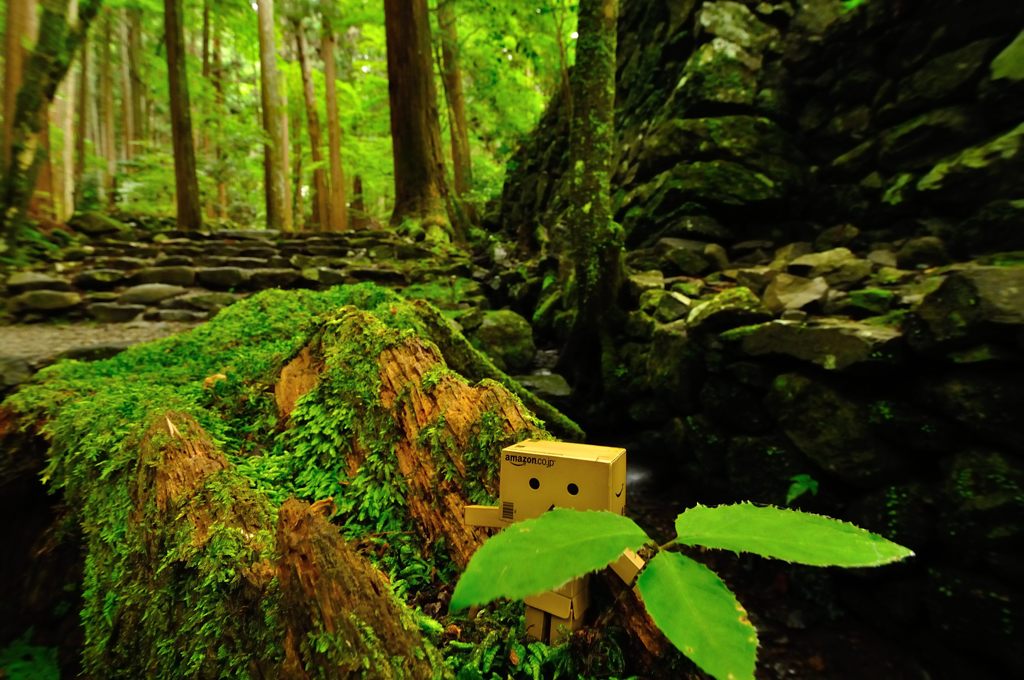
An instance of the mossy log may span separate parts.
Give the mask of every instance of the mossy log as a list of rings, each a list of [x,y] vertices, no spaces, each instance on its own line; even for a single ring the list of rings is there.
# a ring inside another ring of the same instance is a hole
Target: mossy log
[[[101,677],[434,677],[446,673],[436,641],[419,633],[441,627],[425,615],[440,617],[456,576],[487,535],[461,522],[466,503],[494,502],[500,449],[523,438],[547,436],[542,424],[514,394],[496,381],[458,374],[448,366],[484,365],[458,332],[431,333],[443,322],[436,310],[364,284],[320,293],[267,291],[228,308],[213,321],[190,332],[130,349],[102,363],[65,362],[46,370],[6,402],[5,449],[17,430],[32,432],[47,445],[35,467],[4,462],[0,470],[36,473],[68,508],[63,535],[80,539],[84,561],[81,588],[82,666],[85,674]],[[618,599],[641,668],[654,660],[663,641],[631,597]],[[449,363],[446,347],[464,355]]]

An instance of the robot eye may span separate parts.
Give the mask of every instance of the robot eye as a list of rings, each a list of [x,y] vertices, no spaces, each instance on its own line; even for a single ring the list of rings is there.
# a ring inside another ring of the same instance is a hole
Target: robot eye
[[[539,488],[540,484],[539,480],[536,478],[531,478],[529,481],[529,486],[533,489],[535,490]]]
[[[569,494],[574,496],[579,493],[579,487],[575,483],[571,483],[567,485],[567,490]]]

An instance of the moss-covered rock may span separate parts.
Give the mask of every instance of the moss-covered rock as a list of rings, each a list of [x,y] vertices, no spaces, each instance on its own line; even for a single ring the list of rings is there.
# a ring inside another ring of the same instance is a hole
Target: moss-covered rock
[[[536,353],[531,327],[528,321],[520,315],[510,310],[485,311],[481,324],[473,333],[472,337],[477,346],[489,355],[499,368],[510,371],[521,371],[530,367]]]
[[[748,288],[739,286],[725,290],[707,300],[702,301],[693,306],[687,317],[686,323],[695,332],[713,332],[768,320],[771,315],[758,298]]]

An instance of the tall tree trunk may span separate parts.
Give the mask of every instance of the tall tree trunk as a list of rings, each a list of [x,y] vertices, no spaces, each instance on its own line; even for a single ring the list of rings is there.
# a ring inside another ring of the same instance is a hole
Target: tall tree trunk
[[[132,91],[134,83],[131,76],[130,55],[130,30],[127,10],[123,9],[119,12],[119,31],[122,121],[121,142],[121,160],[132,160],[134,153],[133,145],[137,135],[135,114],[132,102],[134,98]]]
[[[283,110],[277,64],[273,0],[258,0],[258,27],[261,73],[261,88],[263,125],[267,139],[265,146],[266,208],[268,228],[292,231],[291,209],[287,199],[289,193],[286,134],[283,124]]]
[[[358,229],[365,228],[368,222],[366,210],[362,175],[356,174],[353,180],[352,200],[351,211],[351,221],[353,229]]]
[[[99,52],[98,65],[99,91],[100,154],[104,161],[103,182],[104,197],[111,207],[115,201],[115,181],[117,161],[114,116],[113,70],[110,54],[113,41],[112,27],[113,17],[112,10],[106,9],[103,21],[103,30],[101,40],[96,42],[96,47]]]
[[[6,9],[3,96],[2,158],[3,167],[6,168],[11,162],[11,146],[13,139],[18,92],[21,87],[26,54],[25,43],[34,44],[37,32],[36,13],[36,0],[8,0]]]
[[[293,25],[302,75],[308,133],[311,147],[311,159],[316,168],[313,173],[313,221],[319,229],[326,230],[331,223],[330,218],[329,195],[325,171],[322,165],[322,138],[310,62],[309,48],[304,29],[300,21],[295,21]]]
[[[460,197],[465,195],[472,189],[472,171],[465,103],[462,81],[455,10],[455,0],[440,0],[438,4],[438,20],[441,31],[441,48],[443,64],[442,75],[449,111],[449,118],[455,194]]]
[[[133,142],[137,143],[145,140],[148,127],[146,115],[145,96],[146,88],[141,70],[142,62],[142,31],[141,10],[130,8],[127,12],[128,20],[128,36],[127,40],[129,77],[131,81],[130,93],[131,99],[132,118],[135,124]]]
[[[451,224],[446,213],[446,185],[431,55],[429,18],[426,0],[385,0],[385,17],[391,130],[394,164],[395,203],[391,221],[394,226],[409,218],[423,221],[429,238],[439,240],[451,239]]]
[[[39,20],[39,35],[46,38],[37,43],[24,67],[23,85],[18,92],[12,131],[7,157],[9,161],[0,172],[0,253],[17,247],[17,239],[42,161],[38,146],[43,127],[48,124],[41,114],[54,97],[57,87],[68,71],[72,59],[101,3],[101,0],[82,0],[77,21],[69,23],[69,0],[50,0],[43,4]]]
[[[57,92],[53,114],[55,128],[60,130],[61,147],[60,152],[60,161],[54,174],[55,219],[62,224],[72,216],[74,201],[75,160],[74,125],[76,79],[73,75],[64,79]]]
[[[182,18],[182,0],[164,0],[164,13],[174,158],[177,214],[177,227],[184,230],[198,230],[202,225],[191,119]]]
[[[615,139],[614,122],[616,43],[618,0],[581,0],[579,8],[579,37],[573,81],[573,109],[570,132],[570,166],[571,178],[567,219],[572,260],[575,264],[575,317],[564,358],[573,363],[577,395],[589,399],[599,395],[601,388],[602,353],[610,350],[610,326],[614,324],[622,276],[621,254],[624,240],[621,227],[613,222],[610,201],[610,183]]]
[[[226,114],[224,105],[223,80],[224,75],[221,48],[220,22],[217,22],[214,27],[213,46],[213,57],[214,61],[213,82],[215,94],[215,105],[217,116],[217,141],[214,151],[217,162],[217,214],[220,219],[226,219],[228,206],[227,187],[223,165],[223,152],[219,144],[222,138],[223,120]]]
[[[330,191],[328,224],[324,228],[331,231],[343,231],[348,229],[348,214],[346,202],[344,173],[341,158],[341,132],[337,105],[335,54],[336,40],[329,17],[324,13],[322,17],[322,31],[321,54],[324,65],[328,136],[328,152],[330,173],[329,192]]]
[[[84,203],[85,176],[87,163],[87,142],[90,126],[90,103],[91,99],[90,76],[90,44],[88,40],[83,40],[80,59],[80,66],[78,94],[76,105],[78,112],[75,137],[74,181],[75,191],[74,205],[76,209],[82,207]]]

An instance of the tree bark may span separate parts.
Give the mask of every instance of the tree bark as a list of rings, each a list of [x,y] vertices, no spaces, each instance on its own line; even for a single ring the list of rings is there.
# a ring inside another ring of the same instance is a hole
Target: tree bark
[[[130,103],[134,124],[132,142],[136,144],[145,140],[148,128],[146,117],[145,95],[146,89],[141,69],[142,65],[142,45],[143,33],[141,17],[141,10],[137,9],[126,9],[128,24],[127,51],[129,77],[131,81],[130,91]]]
[[[99,53],[98,60],[99,91],[100,154],[104,162],[102,187],[104,196],[109,206],[113,208],[116,198],[116,175],[117,161],[115,131],[115,106],[113,82],[113,67],[111,61],[111,49],[113,45],[113,34],[112,30],[113,14],[109,8],[104,11],[101,39],[94,44]]]
[[[369,222],[366,208],[362,175],[356,174],[353,179],[351,214],[352,229],[359,229],[366,228]]]
[[[302,76],[308,131],[311,149],[311,158],[316,168],[313,172],[313,223],[321,230],[326,230],[330,224],[329,192],[325,170],[322,166],[322,138],[310,62],[309,46],[301,21],[295,21],[293,25]]]
[[[18,92],[22,85],[26,53],[25,43],[34,44],[37,32],[35,0],[8,0],[5,22],[5,41],[3,95],[2,159],[4,169],[11,163],[11,146],[13,139]]]
[[[76,106],[78,111],[75,138],[74,183],[75,189],[74,206],[76,210],[84,205],[84,200],[87,142],[90,126],[89,118],[91,93],[90,82],[90,52],[88,39],[83,41],[80,57],[80,64],[78,95]]]
[[[452,237],[451,222],[446,213],[447,192],[432,63],[429,18],[426,0],[385,0],[385,16],[390,114],[394,168],[395,202],[391,223],[397,225],[408,219],[422,220],[428,233],[440,240]]]
[[[217,162],[217,216],[222,220],[227,218],[228,210],[228,203],[227,186],[223,167],[224,155],[221,147],[223,119],[226,114],[224,104],[224,79],[221,45],[221,35],[219,21],[214,27],[213,44],[213,51],[214,67],[212,76],[215,95],[215,107],[217,115],[217,136],[218,142],[215,146],[214,151]]]
[[[134,142],[137,136],[135,114],[133,104],[134,95],[132,91],[134,86],[134,82],[131,76],[130,53],[130,29],[127,9],[121,9],[118,15],[118,31],[120,47],[121,105],[122,112],[121,149],[121,160],[127,161],[132,159],[134,155]]]
[[[289,232],[293,230],[291,207],[288,201],[289,195],[286,133],[283,123],[283,109],[277,63],[273,0],[258,0],[258,27],[261,74],[261,89],[263,125],[266,136],[265,150],[266,208],[268,228]]]
[[[328,151],[330,174],[329,190],[330,194],[328,203],[329,213],[325,229],[329,231],[346,231],[349,227],[348,212],[346,202],[344,172],[341,159],[341,130],[338,115],[338,108],[336,86],[336,68],[335,64],[336,38],[328,15],[324,11],[322,18],[321,56],[324,63],[326,105],[327,109]]]
[[[449,111],[449,121],[455,194],[460,197],[466,196],[472,187],[472,169],[466,113],[465,98],[463,90],[455,12],[454,8],[455,0],[440,0],[438,4],[438,20],[441,31],[441,47],[443,64],[442,75]]]
[[[100,0],[83,0],[79,7],[77,23],[69,24],[69,0],[52,0],[42,5],[39,23],[39,39],[24,68],[23,84],[18,93],[11,140],[8,150],[9,161],[0,173],[0,253],[14,249],[43,159],[39,149],[40,136],[47,121],[41,114],[54,97],[57,87],[68,71],[72,59],[100,5]]]
[[[202,225],[191,117],[190,101],[188,87],[182,19],[182,0],[164,0],[164,12],[174,157],[177,217],[177,228],[184,230],[199,230]]]
[[[610,329],[615,322],[622,276],[621,254],[624,240],[621,227],[613,222],[610,201],[610,182],[615,142],[614,119],[616,49],[618,0],[581,0],[579,11],[579,36],[573,80],[573,108],[570,133],[570,182],[567,215],[571,255],[574,263],[575,317],[562,362],[571,362],[577,397],[589,402],[601,394],[602,354],[611,348]]]

